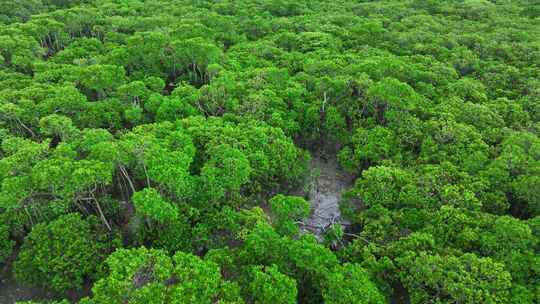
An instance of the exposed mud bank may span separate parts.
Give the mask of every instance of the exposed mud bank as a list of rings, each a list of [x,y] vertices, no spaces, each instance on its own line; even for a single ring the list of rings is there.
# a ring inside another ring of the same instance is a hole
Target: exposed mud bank
[[[311,165],[311,175],[308,186],[309,186],[308,195],[312,210],[310,217],[303,222],[301,229],[305,232],[310,232],[321,238],[324,234],[332,225],[336,224],[347,226],[348,222],[342,218],[339,206],[342,193],[348,189],[354,181],[353,177],[341,170],[337,161],[334,156],[327,158],[317,154],[312,156]]]

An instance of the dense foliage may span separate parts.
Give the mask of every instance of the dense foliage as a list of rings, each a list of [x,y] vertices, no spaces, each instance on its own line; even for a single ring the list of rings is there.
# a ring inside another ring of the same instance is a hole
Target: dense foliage
[[[533,0],[333,0],[0,0],[0,266],[12,269],[18,283],[45,289],[56,295],[44,303],[67,303],[67,293],[80,292],[80,304],[142,303],[540,303],[540,4]],[[316,153],[334,159],[356,180],[340,202],[346,226],[333,225],[321,239],[299,229],[312,212],[305,189],[310,177],[310,157]]]
[[[79,214],[66,214],[47,224],[41,223],[34,226],[24,241],[14,266],[17,279],[23,282],[39,286],[47,287],[57,291],[61,291],[71,288],[81,288],[85,279],[94,275],[102,260],[103,252],[108,246],[94,238],[95,232],[91,231],[90,224],[81,218]]]

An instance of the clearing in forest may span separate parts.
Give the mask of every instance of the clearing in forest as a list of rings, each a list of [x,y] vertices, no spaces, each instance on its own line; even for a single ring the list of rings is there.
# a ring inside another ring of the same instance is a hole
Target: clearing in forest
[[[312,210],[310,217],[303,222],[302,229],[305,232],[310,232],[314,234],[319,238],[334,224],[338,224],[345,226],[349,223],[341,217],[339,205],[342,193],[352,184],[353,178],[341,170],[337,161],[333,156],[328,158],[318,155],[314,155],[311,161],[311,173],[309,195],[309,199]]]

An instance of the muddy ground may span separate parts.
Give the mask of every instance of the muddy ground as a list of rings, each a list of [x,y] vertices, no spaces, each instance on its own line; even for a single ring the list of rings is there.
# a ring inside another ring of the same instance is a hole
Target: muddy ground
[[[320,154],[316,154],[312,156],[311,165],[311,175],[310,175],[308,195],[312,210],[310,217],[302,222],[301,229],[305,232],[310,232],[314,234],[319,238],[334,224],[338,224],[345,226],[349,223],[341,217],[339,206],[341,198],[341,194],[351,186],[354,180],[353,177],[345,173],[340,167],[334,155],[326,157]]]
[[[48,299],[54,296],[45,291],[38,288],[34,288],[24,287],[15,282],[14,278],[8,277],[10,278],[3,278],[0,282],[0,304],[12,304],[18,301],[24,301],[40,299]]]

